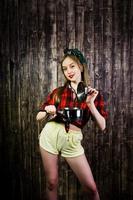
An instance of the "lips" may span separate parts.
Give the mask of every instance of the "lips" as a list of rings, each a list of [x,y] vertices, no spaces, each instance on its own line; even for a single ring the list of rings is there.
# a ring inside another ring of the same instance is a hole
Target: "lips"
[[[74,75],[69,75],[68,77],[72,79]]]

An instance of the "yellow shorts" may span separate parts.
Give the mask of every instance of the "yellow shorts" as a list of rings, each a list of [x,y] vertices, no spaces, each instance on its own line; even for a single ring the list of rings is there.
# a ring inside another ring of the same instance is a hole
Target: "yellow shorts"
[[[81,144],[81,141],[83,138],[82,132],[80,131],[69,130],[69,132],[67,133],[63,124],[61,124],[51,121],[53,122],[48,122],[42,130],[39,137],[39,143],[40,147],[53,154],[57,154],[55,155],[61,154],[62,157],[75,157],[83,154],[84,152],[84,150]]]

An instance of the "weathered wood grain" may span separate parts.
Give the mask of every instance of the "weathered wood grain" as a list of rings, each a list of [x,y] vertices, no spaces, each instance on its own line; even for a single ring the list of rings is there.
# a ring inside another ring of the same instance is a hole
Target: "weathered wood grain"
[[[60,66],[60,62],[63,55],[64,48],[78,48],[83,52],[87,59],[88,63],[88,70],[90,73],[92,86],[96,87],[104,96],[106,107],[109,112],[109,116],[107,120],[107,128],[103,134],[91,120],[83,130],[84,137],[83,142],[86,155],[92,169],[100,194],[102,200],[113,200],[118,199],[129,200],[133,200],[133,168],[133,128],[132,124],[133,118],[133,69],[133,4],[132,0],[100,0],[102,1],[94,0],[56,0],[30,0],[26,1],[14,0],[0,0],[0,105],[1,111],[0,124],[0,165],[3,178],[2,180],[3,184],[2,188],[5,198],[25,200],[29,200],[46,199],[46,182],[39,150],[38,141],[39,134],[44,124],[37,124],[36,119],[36,112],[48,93],[57,86],[63,85],[64,81]],[[82,196],[82,188],[72,171],[63,158],[59,159],[59,199],[68,200],[84,200],[87,198]]]

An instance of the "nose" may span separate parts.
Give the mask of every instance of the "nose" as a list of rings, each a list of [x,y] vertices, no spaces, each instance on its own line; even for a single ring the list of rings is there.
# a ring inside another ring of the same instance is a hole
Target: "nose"
[[[72,70],[72,69],[68,67],[67,69],[67,73],[70,74],[71,74]]]

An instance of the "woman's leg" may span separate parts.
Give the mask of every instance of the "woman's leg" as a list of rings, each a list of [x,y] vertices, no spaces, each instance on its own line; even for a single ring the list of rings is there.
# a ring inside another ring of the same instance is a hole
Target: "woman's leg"
[[[40,150],[43,163],[45,173],[46,177],[47,185],[47,192],[48,200],[57,200],[57,195],[58,179],[58,155],[55,155],[50,153],[46,151],[40,147]]]
[[[67,162],[78,178],[83,187],[84,191],[88,193],[88,195],[89,199],[94,200],[98,200],[100,199],[99,196],[95,182],[89,165],[85,155],[84,154],[82,155],[77,157],[69,158],[65,158]]]

